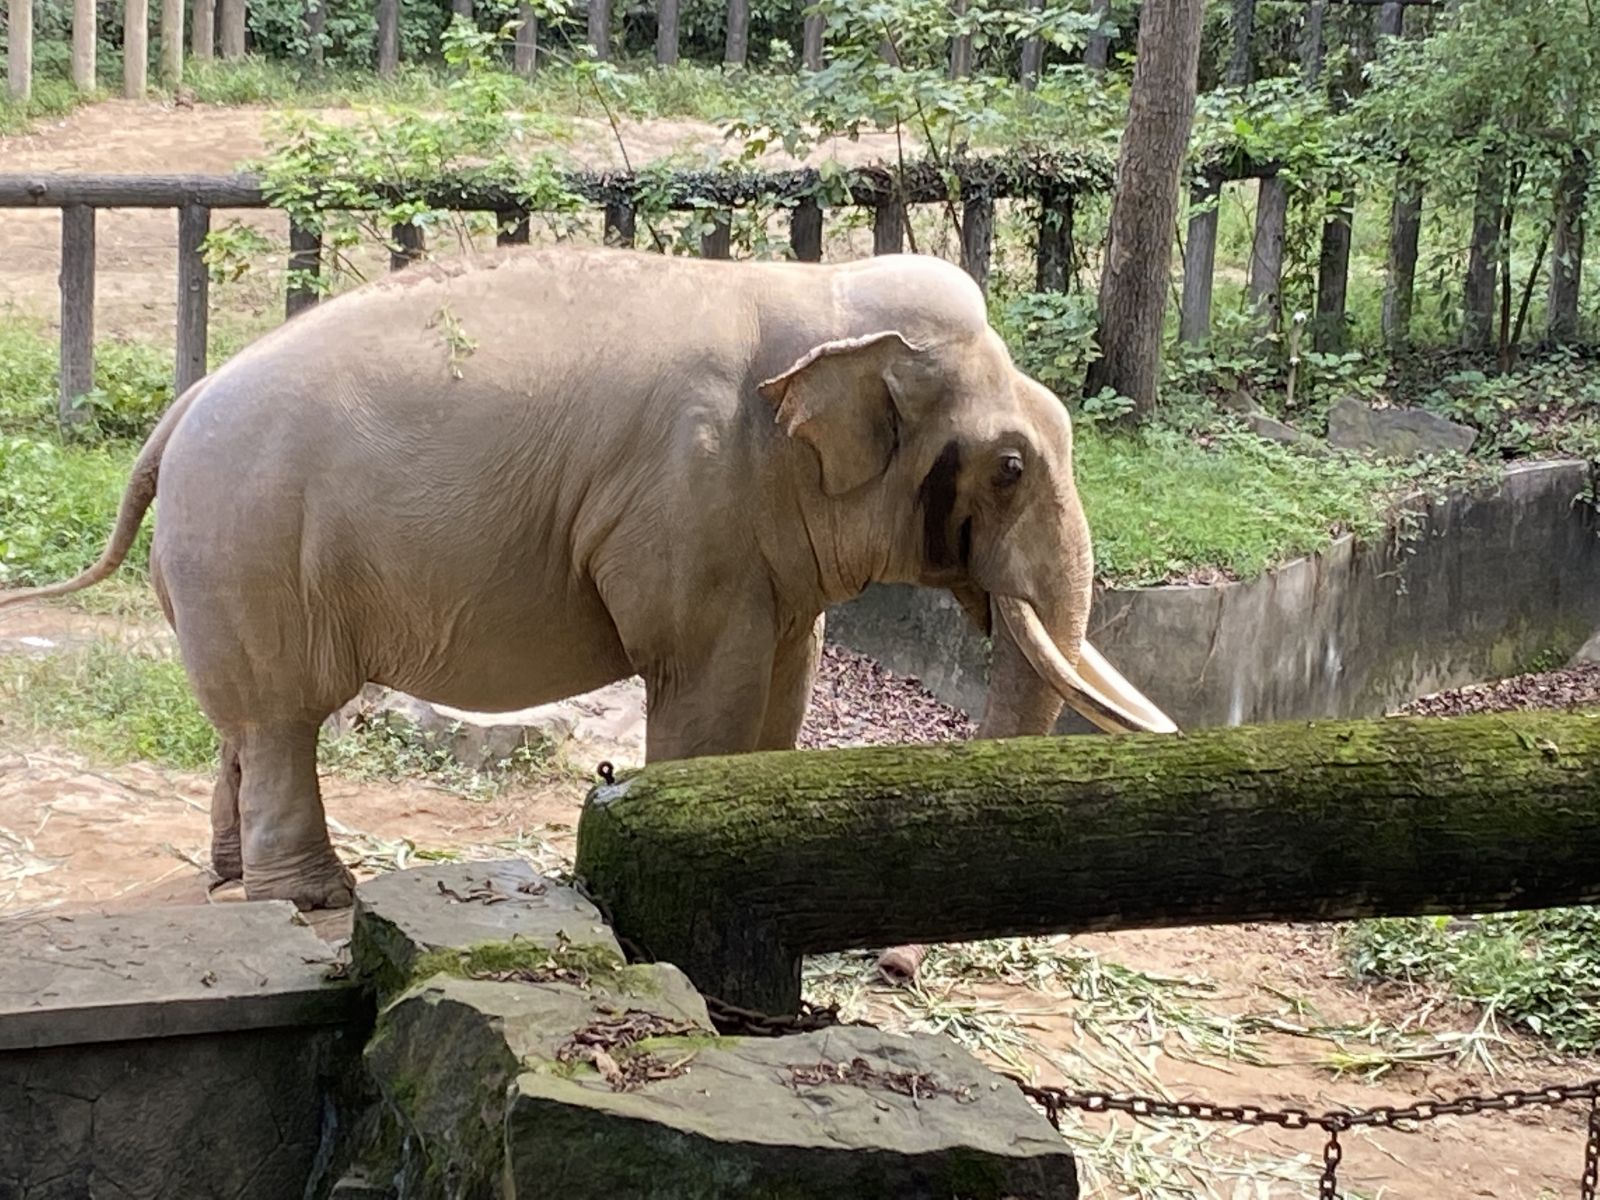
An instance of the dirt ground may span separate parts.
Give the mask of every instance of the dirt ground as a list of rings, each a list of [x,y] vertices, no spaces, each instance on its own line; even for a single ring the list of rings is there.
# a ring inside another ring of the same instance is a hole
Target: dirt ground
[[[1426,1026],[1435,1033],[1470,1032],[1474,1014],[1437,1007],[1414,989],[1358,989],[1345,976],[1327,927],[1242,926],[1131,933],[1071,939],[1071,945],[1140,971],[1202,982],[1195,1009],[1219,1017],[1253,1015],[1251,1062],[1197,1053],[1155,1019],[1114,1030],[1122,1077],[1180,1098],[1318,1109],[1371,1105],[1586,1077],[1593,1063],[1551,1057],[1515,1037],[1493,1045],[1499,1074],[1447,1057],[1449,1041],[1425,1040],[1415,1062],[1396,1062],[1376,1083],[1329,1068],[1376,1052],[1376,1030]],[[0,712],[0,914],[235,900],[236,889],[211,890],[207,869],[209,776],[134,764],[100,765],[8,727]],[[570,858],[579,805],[598,760],[637,761],[637,696],[602,715],[612,733],[570,746],[572,773],[476,800],[421,782],[373,783],[333,777],[324,782],[329,817],[341,851],[362,876],[443,852],[472,857],[520,855],[550,867]],[[1346,1136],[1343,1196],[1530,1200],[1574,1194],[1582,1165],[1583,1113],[1532,1110]],[[1234,1199],[1312,1195],[1322,1142],[1316,1134],[1215,1129],[1203,1142],[1190,1126],[1095,1117],[1084,1127],[1105,1141],[1082,1152],[1093,1196],[1214,1196]],[[0,142],[0,171],[224,172],[261,149],[267,110],[199,108],[108,102]],[[101,336],[172,337],[174,213],[113,210],[100,216],[97,320]],[[996,1013],[1025,1039],[1020,1057],[1046,1083],[1062,1080],[1062,1064],[1107,1054],[1093,1006],[1046,986],[954,980],[918,1003],[954,1005],[977,1021]],[[884,740],[914,727],[930,737],[966,736],[971,724],[872,668],[837,664],[816,694],[808,745]],[[0,306],[54,322],[59,221],[47,212],[11,212],[0,226]],[[139,624],[52,607],[0,613],[0,663],[105,636],[161,637]],[[716,130],[689,122],[658,122],[624,130],[634,163],[684,147],[716,144]],[[905,993],[875,983],[860,1001],[867,1016],[890,1026],[905,1026],[913,1009]],[[240,322],[275,320],[276,296],[222,289],[214,303]],[[616,162],[609,130],[579,121],[575,157],[598,166]],[[1136,1135],[1146,1166],[1119,1172],[1116,1130]],[[888,146],[868,141],[828,151],[859,159],[883,153]],[[341,937],[346,915],[318,919],[325,936]],[[1195,1180],[1179,1164],[1209,1161],[1214,1169]],[[278,235],[277,217],[256,213],[249,218]],[[1314,1027],[1343,1030],[1327,1037],[1284,1032]]]

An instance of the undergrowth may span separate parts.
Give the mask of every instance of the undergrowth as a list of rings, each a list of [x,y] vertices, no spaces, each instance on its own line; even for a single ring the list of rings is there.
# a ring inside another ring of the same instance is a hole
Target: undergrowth
[[[1485,1009],[1486,1020],[1500,1020],[1542,1037],[1560,1050],[1589,1053],[1600,1049],[1600,910],[1580,907],[1496,914],[1467,918],[1438,917],[1377,919],[1357,923],[1344,935],[1350,968],[1359,977],[1431,985]]]
[[[151,637],[141,641],[100,640],[45,656],[0,658],[0,701],[6,713],[1,725],[39,737],[64,740],[70,748],[109,763],[144,761],[175,769],[208,770],[215,766],[218,746],[215,730],[198,706],[181,663],[162,640]],[[369,780],[420,778],[466,796],[488,796],[508,780],[547,773],[555,764],[549,751],[526,749],[484,771],[468,769],[414,731],[380,722],[360,725],[337,736],[326,734],[320,739],[320,766],[344,777]]]

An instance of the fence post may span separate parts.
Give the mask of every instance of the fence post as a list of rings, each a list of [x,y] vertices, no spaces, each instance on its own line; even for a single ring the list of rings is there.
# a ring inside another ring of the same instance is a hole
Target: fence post
[[[508,211],[497,213],[497,226],[496,241],[498,245],[527,245],[530,239],[530,215],[525,211]]]
[[[635,246],[636,229],[635,224],[635,212],[631,201],[626,199],[607,200],[604,211],[604,225],[603,240],[605,245],[628,248]]]
[[[1183,277],[1180,309],[1179,338],[1183,343],[1198,345],[1208,337],[1212,304],[1218,219],[1219,180],[1209,176],[1192,188],[1190,194],[1190,215],[1184,246]]]
[[[184,54],[184,0],[161,0],[160,32],[162,81],[165,85],[174,88],[182,83]]]
[[[395,225],[392,230],[392,241],[390,263],[390,271],[397,271],[422,258],[425,252],[425,236],[422,227],[409,223]]]
[[[92,389],[94,373],[94,318],[96,215],[92,206],[74,205],[62,210],[60,289],[60,371],[58,405],[58,420],[63,428],[83,422],[90,415],[88,411],[77,407],[75,401]]]
[[[126,0],[124,11],[125,22],[123,43],[124,57],[124,96],[128,99],[140,99],[145,95],[147,85],[148,51],[148,0]]]
[[[728,259],[731,255],[731,215],[725,209],[712,214],[712,228],[701,236],[701,256],[710,259]]]
[[[986,294],[991,262],[995,203],[992,196],[980,193],[969,196],[963,203],[961,226],[961,264]]]
[[[656,44],[656,64],[663,67],[676,65],[679,59],[679,27],[680,5],[679,0],[658,0],[658,22]]]
[[[290,255],[288,264],[291,275],[286,292],[285,312],[286,320],[317,304],[320,298],[317,288],[309,282],[300,282],[293,278],[295,274],[316,276],[320,274],[322,242],[319,232],[307,229],[291,220],[289,230]]]
[[[7,69],[9,94],[14,100],[27,101],[31,95],[33,44],[33,23],[32,0],[8,0],[8,54]]]
[[[815,12],[806,14],[803,27],[803,46],[802,61],[804,69],[811,71],[821,71],[824,66],[824,48],[826,28],[826,17],[822,13]]]
[[[948,70],[951,79],[960,79],[971,73],[973,46],[973,39],[971,33],[963,33],[953,38],[949,50]],[[951,0],[952,15],[958,18],[964,17],[968,8],[968,0]]]
[[[216,38],[215,31],[215,10],[216,0],[193,0],[191,20],[191,58],[201,61],[209,61],[214,58]]]
[[[1020,83],[1024,90],[1033,90],[1036,86],[1042,71],[1044,52],[1043,39],[1036,34],[1025,39],[1022,45],[1019,68]],[[1027,10],[1031,13],[1036,13],[1043,8],[1043,0],[1029,0]]]
[[[1072,276],[1074,196],[1071,192],[1047,187],[1041,196],[1041,210],[1037,249],[1036,290],[1042,292],[1066,292]]]
[[[204,244],[210,228],[210,209],[202,205],[185,204],[178,211],[178,275],[175,395],[180,395],[207,373],[209,276],[203,257]]]
[[[377,21],[378,31],[376,71],[381,78],[390,78],[396,73],[399,60],[399,0],[377,0]]]
[[[611,9],[610,0],[588,0],[587,40],[594,52],[595,57],[602,61],[608,60],[610,55]]]
[[[822,243],[823,221],[821,205],[813,195],[802,198],[791,212],[790,235],[791,247],[796,260],[804,262],[820,262],[822,258]]]
[[[530,77],[537,72],[538,42],[538,19],[536,10],[530,0],[523,0],[518,7],[519,27],[516,32],[513,50],[513,69],[519,76]]]
[[[891,195],[877,202],[874,207],[874,255],[900,253],[904,247],[904,210],[898,198]]]
[[[97,13],[94,0],[74,0],[72,32],[72,83],[77,90],[87,92],[95,90],[97,83]]]

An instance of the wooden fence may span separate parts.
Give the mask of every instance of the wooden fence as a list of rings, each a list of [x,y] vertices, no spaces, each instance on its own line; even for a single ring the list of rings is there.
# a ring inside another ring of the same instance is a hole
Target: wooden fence
[[[1080,195],[1106,191],[1110,183],[1110,163],[1094,156],[1065,154],[961,159],[954,164],[914,163],[901,170],[864,166],[827,182],[815,168],[768,172],[680,172],[666,175],[578,172],[565,177],[570,190],[603,214],[606,243],[632,247],[645,193],[658,209],[702,212],[710,219],[699,249],[706,257],[730,257],[733,210],[754,205],[778,205],[787,209],[791,252],[801,262],[822,260],[824,216],[829,207],[865,207],[873,213],[873,253],[895,253],[905,248],[908,211],[915,205],[944,205],[959,216],[961,262],[982,287],[988,284],[996,200],[1021,199],[1038,203],[1036,286],[1041,290],[1065,290],[1074,270],[1074,204]],[[163,208],[177,210],[176,393],[207,373],[209,277],[204,252],[213,210],[261,209],[273,206],[260,181],[252,176],[120,176],[0,174],[0,208],[55,208],[61,211],[60,332],[60,415],[64,424],[81,418],[75,401],[93,387],[96,212],[103,208]],[[455,184],[427,189],[418,197],[434,209],[495,214],[501,244],[527,243],[532,213],[512,190],[488,184]],[[317,303],[324,248],[317,230],[290,222],[286,318]],[[391,230],[390,269],[399,269],[425,253],[422,228],[408,223]]]

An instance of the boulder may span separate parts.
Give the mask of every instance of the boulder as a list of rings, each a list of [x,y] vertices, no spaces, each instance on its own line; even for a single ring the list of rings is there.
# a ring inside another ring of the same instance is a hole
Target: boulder
[[[1245,425],[1258,436],[1264,439],[1286,445],[1307,448],[1322,447],[1322,441],[1268,415],[1262,411],[1245,414]]]
[[[630,997],[558,983],[528,985],[437,977],[406,992],[382,1016],[366,1062],[404,1130],[405,1161],[398,1166],[402,1195],[626,1197],[718,1200],[722,1197],[895,1197],[1032,1198],[1077,1196],[1074,1159],[1067,1145],[1017,1089],[944,1038],[895,1035],[864,1027],[841,1027],[781,1038],[718,1038],[681,1005],[636,988]]]
[[[1335,448],[1365,452],[1381,458],[1410,459],[1441,453],[1466,453],[1478,436],[1475,430],[1421,409],[1374,409],[1348,396],[1336,402],[1329,411],[1328,443]]]
[[[360,723],[371,725],[383,724],[410,740],[444,750],[453,761],[473,770],[493,769],[525,749],[537,754],[550,753],[570,739],[576,728],[576,718],[553,705],[504,713],[476,713],[433,703],[369,684],[357,697],[329,719],[330,731],[340,736]]]

